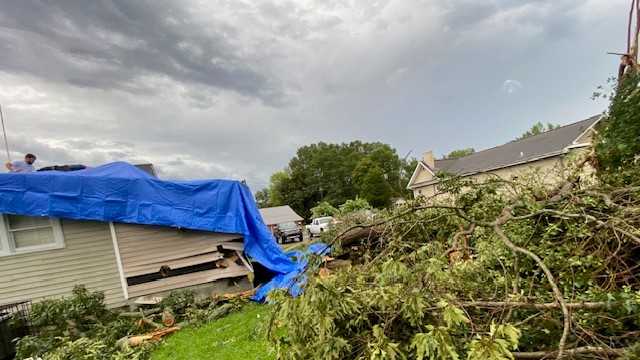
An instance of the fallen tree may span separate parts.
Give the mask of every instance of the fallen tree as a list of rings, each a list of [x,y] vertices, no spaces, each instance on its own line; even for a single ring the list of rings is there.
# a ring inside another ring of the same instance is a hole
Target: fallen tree
[[[573,174],[556,187],[549,189],[532,179],[515,182],[496,179],[475,183],[460,179],[449,179],[444,186],[456,198],[446,204],[422,201],[391,213],[381,214],[382,219],[368,224],[344,224],[343,228],[335,229],[329,242],[338,250],[333,256],[351,258],[354,265],[310,280],[302,296],[293,300],[282,293],[272,296],[280,304],[274,321],[272,335],[281,359],[321,358],[326,359],[456,359],[465,356],[470,359],[617,358],[636,342],[640,325],[640,206],[640,186],[585,185],[577,175],[588,162],[579,160]]]
[[[625,80],[617,90],[606,118],[599,127],[595,152],[576,159],[556,186],[548,186],[534,175],[511,181],[495,177],[479,182],[457,178],[447,178],[440,182],[440,189],[450,195],[445,202],[425,199],[408,204],[405,208],[379,213],[373,223],[356,218],[342,219],[341,227],[325,234],[323,240],[333,246],[332,258],[348,259],[348,267],[330,267],[318,258],[308,272],[320,271],[321,276],[310,276],[303,295],[294,299],[282,292],[271,295],[277,305],[270,332],[279,359],[461,359],[479,360],[572,358],[577,359],[640,359],[640,160],[639,149],[640,125],[639,76]],[[589,169],[597,169],[597,178]]]

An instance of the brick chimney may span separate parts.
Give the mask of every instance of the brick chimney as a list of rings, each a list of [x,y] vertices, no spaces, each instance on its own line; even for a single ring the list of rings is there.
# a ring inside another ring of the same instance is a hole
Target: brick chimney
[[[424,152],[423,156],[422,161],[426,164],[432,169],[435,169],[435,161],[434,156],[432,151],[431,150],[429,151]]]

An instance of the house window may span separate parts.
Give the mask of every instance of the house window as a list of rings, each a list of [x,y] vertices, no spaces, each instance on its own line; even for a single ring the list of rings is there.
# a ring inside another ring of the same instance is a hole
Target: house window
[[[59,220],[46,217],[38,217],[15,215],[5,215],[0,217],[0,255],[9,255],[35,251],[41,251],[61,248],[65,246],[62,231]]]

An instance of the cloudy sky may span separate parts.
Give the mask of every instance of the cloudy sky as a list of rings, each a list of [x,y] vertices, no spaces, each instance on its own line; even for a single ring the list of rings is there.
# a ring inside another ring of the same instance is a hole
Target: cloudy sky
[[[356,140],[389,142],[403,156],[411,150],[414,157],[431,148],[439,155],[460,147],[485,148],[511,140],[537,121],[567,124],[601,112],[606,104],[589,99],[593,91],[617,71],[618,58],[604,53],[624,50],[628,0],[264,0],[103,1],[69,0],[0,0],[0,95],[14,158],[27,151],[38,154],[40,166],[55,163],[80,163],[94,165],[115,160],[155,163],[165,178],[246,178],[255,191],[265,186],[272,171],[283,168],[299,146],[319,141],[338,142]]]

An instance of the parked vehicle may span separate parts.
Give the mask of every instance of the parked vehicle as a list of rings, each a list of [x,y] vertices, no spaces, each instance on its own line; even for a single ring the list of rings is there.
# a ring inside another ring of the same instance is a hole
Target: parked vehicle
[[[303,240],[303,234],[301,228],[294,222],[284,222],[276,225],[274,234],[278,242],[278,243],[282,244],[292,242],[298,242]]]
[[[333,217],[328,216],[324,217],[316,218],[312,220],[311,224],[307,225],[306,229],[310,236],[318,236],[325,231],[335,222]]]

